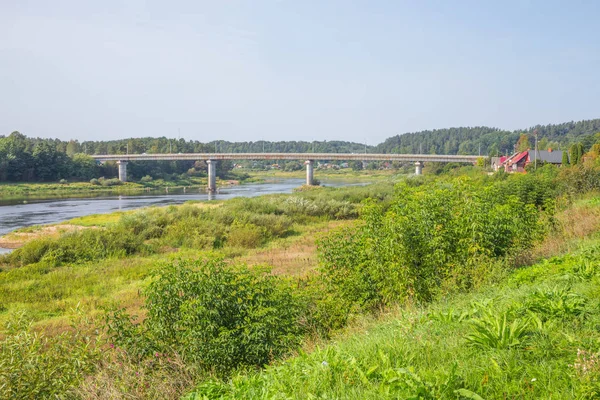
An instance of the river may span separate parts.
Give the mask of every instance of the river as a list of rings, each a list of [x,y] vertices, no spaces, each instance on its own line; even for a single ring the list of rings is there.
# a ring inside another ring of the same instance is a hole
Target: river
[[[293,189],[302,185],[305,181],[301,179],[280,179],[261,183],[234,185],[220,188],[216,194],[209,194],[202,189],[186,190],[170,190],[168,194],[164,190],[148,193],[143,193],[112,195],[103,195],[96,197],[74,196],[67,198],[53,198],[49,199],[31,198],[0,200],[0,237],[16,229],[29,226],[51,224],[86,215],[128,210],[151,206],[164,206],[174,204],[180,204],[190,200],[222,200],[237,197],[251,197],[268,194],[283,193],[291,193]],[[340,186],[363,185],[366,183],[354,183],[345,181],[330,181],[324,180],[323,185],[328,186]],[[11,250],[0,248],[0,255]]]

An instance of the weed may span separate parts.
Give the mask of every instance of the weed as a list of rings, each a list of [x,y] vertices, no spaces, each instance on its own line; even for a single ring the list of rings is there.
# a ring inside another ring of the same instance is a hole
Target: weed
[[[530,321],[525,319],[514,319],[509,323],[508,313],[506,312],[496,316],[488,314],[482,317],[471,320],[473,331],[466,337],[467,341],[470,345],[486,349],[490,348],[497,349],[520,348],[524,347],[527,343],[527,339],[530,333]]]

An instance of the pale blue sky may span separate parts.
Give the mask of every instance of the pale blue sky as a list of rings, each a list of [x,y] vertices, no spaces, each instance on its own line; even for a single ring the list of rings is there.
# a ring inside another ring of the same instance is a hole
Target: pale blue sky
[[[398,133],[446,127],[484,125],[510,129],[600,117],[600,1],[257,1],[152,1],[0,0],[0,135],[18,130],[30,136],[88,139],[152,136],[182,137],[200,140],[350,140],[375,144]]]

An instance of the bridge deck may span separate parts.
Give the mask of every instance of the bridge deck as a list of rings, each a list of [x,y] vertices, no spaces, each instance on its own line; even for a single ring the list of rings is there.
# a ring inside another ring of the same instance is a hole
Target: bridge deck
[[[475,163],[480,156],[458,155],[403,154],[365,154],[359,153],[355,154],[345,153],[180,153],[176,154],[131,154],[93,155],[91,157],[99,161],[152,161],[197,160],[308,160],[331,161],[336,160],[349,161],[353,160],[366,161],[395,161],[414,162],[418,161],[425,162],[446,162]]]

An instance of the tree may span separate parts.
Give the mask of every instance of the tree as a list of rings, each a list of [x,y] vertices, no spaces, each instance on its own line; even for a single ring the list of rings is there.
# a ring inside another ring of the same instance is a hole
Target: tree
[[[576,144],[573,144],[569,149],[570,160],[570,164],[573,165],[577,165],[579,162],[579,154],[578,149]]]
[[[81,152],[80,151],[80,146],[78,142],[73,140],[70,140],[66,147],[66,154],[71,157],[77,153]]]
[[[363,162],[361,161],[353,161],[351,164],[351,166],[352,170],[357,171],[359,171],[363,169]]]
[[[72,171],[71,176],[80,179],[85,180],[89,180],[95,178],[99,175],[99,169],[96,161],[91,157],[81,153],[77,153],[72,158]]]
[[[518,152],[522,152],[527,150],[531,148],[531,145],[528,136],[525,134],[521,134],[517,142],[517,150]]]
[[[301,163],[297,161],[286,162],[284,169],[286,171],[297,171],[303,169],[303,167]]]
[[[568,153],[567,151],[563,151],[562,154],[562,165],[564,166],[568,166],[569,164],[569,160]]]

